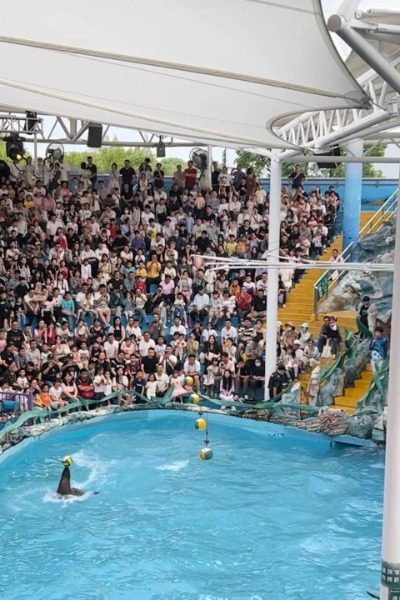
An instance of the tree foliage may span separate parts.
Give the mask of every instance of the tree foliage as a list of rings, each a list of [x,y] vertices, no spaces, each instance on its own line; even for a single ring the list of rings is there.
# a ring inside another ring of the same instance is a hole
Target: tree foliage
[[[158,161],[163,165],[163,169],[166,175],[171,175],[175,172],[177,164],[186,165],[185,161],[180,158],[175,158],[171,157],[162,159],[157,159],[155,155],[149,150],[136,148],[132,149],[120,147],[104,147],[98,150],[92,152],[89,148],[87,151],[79,152],[74,151],[65,153],[64,163],[71,167],[80,168],[81,163],[85,162],[88,156],[92,156],[93,160],[97,167],[99,172],[106,173],[109,171],[111,164],[115,162],[120,169],[123,165],[125,159],[130,160],[134,168],[138,168],[145,158],[150,158],[153,168]]]
[[[245,151],[238,151],[235,162],[240,165],[245,169],[252,167],[257,176],[267,176],[269,171],[270,159],[264,156],[258,154]],[[301,163],[301,170],[309,177],[345,177],[345,163],[340,163],[337,168],[333,169],[319,168],[315,162]],[[384,156],[387,146],[382,142],[377,144],[364,144],[364,156]],[[363,163],[363,177],[382,178],[383,174],[381,170],[374,167],[373,163]],[[282,163],[282,173],[283,177],[287,177],[292,171],[294,167],[294,163]],[[343,154],[347,153],[344,148]]]
[[[240,164],[243,170],[247,170],[248,168],[252,168],[254,172],[258,177],[266,173],[269,169],[270,159],[264,156],[246,151],[239,150],[237,153],[236,164]]]

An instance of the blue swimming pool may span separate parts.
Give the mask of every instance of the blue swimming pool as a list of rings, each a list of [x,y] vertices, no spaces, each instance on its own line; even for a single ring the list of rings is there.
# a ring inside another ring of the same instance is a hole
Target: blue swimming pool
[[[232,417],[211,415],[209,421],[214,460],[200,462],[197,451],[203,446],[204,433],[194,429],[195,414],[172,411],[148,411],[114,416],[53,432],[22,446],[0,462],[0,597],[9,600],[148,600],[365,600],[365,590],[378,588],[383,476],[383,453],[369,449],[331,448],[327,439]],[[99,493],[68,502],[58,501],[54,495],[61,469],[57,459],[66,454],[74,455],[73,483]]]

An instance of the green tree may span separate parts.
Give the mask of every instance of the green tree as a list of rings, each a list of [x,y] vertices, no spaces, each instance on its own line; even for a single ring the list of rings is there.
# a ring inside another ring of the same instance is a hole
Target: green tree
[[[104,147],[98,150],[92,152],[89,148],[87,151],[79,152],[74,151],[65,153],[64,162],[70,166],[79,169],[81,164],[86,161],[88,156],[92,156],[94,162],[97,166],[99,172],[106,173],[109,171],[111,164],[115,162],[120,169],[123,165],[125,159],[130,160],[134,168],[138,168],[145,158],[150,158],[153,169],[158,161],[163,165],[163,169],[166,175],[172,175],[176,169],[177,164],[185,165],[185,161],[179,158],[170,157],[162,159],[158,159],[149,149],[116,147]]]
[[[268,171],[270,163],[270,159],[262,155],[246,151],[239,150],[237,153],[237,157],[235,160],[236,164],[240,164],[243,170],[247,170],[248,168],[252,168],[254,172],[258,177],[262,175],[266,175]]]
[[[375,144],[364,144],[363,152],[364,156],[384,156],[386,151],[387,145],[383,143],[379,143]],[[376,169],[373,164],[374,163],[363,163],[363,177],[379,178],[383,177],[383,173],[380,169]],[[330,176],[335,177],[345,177],[345,163],[341,163],[334,169],[329,170],[323,169],[322,172],[329,172]],[[346,150],[344,147],[341,154],[346,155]]]
[[[268,175],[270,162],[269,158],[258,154],[245,151],[238,151],[235,162],[240,164],[245,169],[252,167],[257,176]],[[314,161],[309,163],[301,163],[301,170],[309,177],[345,177],[345,163],[341,163],[334,169],[319,168]],[[378,144],[364,144],[364,156],[384,156],[387,145],[379,142]],[[363,177],[381,178],[383,174],[381,170],[374,167],[373,163],[363,163]],[[287,178],[294,168],[294,163],[282,163],[282,176]],[[344,146],[342,150],[343,155],[347,154]]]
[[[173,175],[176,170],[176,166],[179,164],[184,168],[186,167],[186,163],[183,159],[179,158],[169,157],[161,160],[162,167],[165,173],[165,175],[169,176]]]

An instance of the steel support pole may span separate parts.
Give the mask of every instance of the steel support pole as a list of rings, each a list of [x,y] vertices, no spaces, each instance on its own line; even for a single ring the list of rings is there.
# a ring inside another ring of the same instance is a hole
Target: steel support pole
[[[398,210],[396,220],[395,250],[394,261],[395,265],[393,287],[391,345],[389,369],[388,403],[387,418],[384,499],[383,532],[381,575],[381,600],[389,600],[400,597],[400,406],[399,402],[400,384],[400,292],[400,210]],[[400,176],[399,178],[399,194],[400,192]]]
[[[355,244],[359,239],[360,222],[362,185],[362,163],[347,163],[345,173],[345,185],[344,202],[342,202],[343,218],[343,248],[347,248],[351,243]],[[358,157],[363,155],[363,140],[356,140],[347,144],[348,153]]]
[[[212,178],[213,160],[212,145],[208,145],[208,162],[207,177],[207,181],[208,191],[212,190]]]
[[[278,309],[278,292],[279,270],[275,268],[268,268],[267,310],[266,333],[265,378],[265,399],[269,398],[268,389],[268,382],[271,375],[276,370],[277,356],[277,331]],[[282,184],[282,164],[278,152],[273,152],[271,157],[270,176],[269,219],[269,235],[268,240],[269,262],[277,262],[279,259],[280,227],[281,190]]]
[[[335,14],[328,19],[328,26],[329,30],[337,34],[342,39],[371,67],[396,91],[400,94],[400,73],[390,63],[381,52],[373,47],[363,36],[360,32],[352,28],[341,15]]]

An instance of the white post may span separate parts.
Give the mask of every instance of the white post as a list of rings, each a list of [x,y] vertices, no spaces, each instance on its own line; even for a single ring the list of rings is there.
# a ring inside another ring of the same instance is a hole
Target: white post
[[[399,402],[400,384],[400,280],[400,209],[397,208],[396,228],[392,306],[391,350],[389,368],[388,404],[387,419],[385,472],[383,530],[381,577],[381,600],[389,600],[400,597],[400,406]],[[400,192],[400,179],[399,181],[399,194]]]
[[[34,152],[33,161],[36,168],[37,162],[38,155],[37,157],[38,152],[37,133],[38,132],[34,131],[33,143],[34,147]]]
[[[268,270],[267,309],[267,321],[265,367],[265,399],[268,400],[268,382],[271,375],[276,370],[277,356],[277,331],[278,309],[278,291],[279,271],[271,266]],[[269,207],[269,234],[268,241],[269,261],[276,263],[279,259],[280,233],[281,185],[282,187],[282,165],[277,151],[273,151],[271,157]]]

